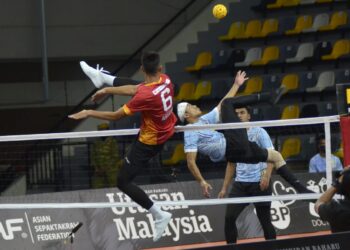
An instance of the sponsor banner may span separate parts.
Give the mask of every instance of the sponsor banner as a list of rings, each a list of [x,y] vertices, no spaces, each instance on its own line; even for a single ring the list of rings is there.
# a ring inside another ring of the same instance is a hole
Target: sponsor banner
[[[139,249],[181,245],[197,243],[224,241],[224,228],[225,205],[203,206],[179,206],[163,207],[163,209],[172,213],[173,217],[162,238],[157,242],[152,242],[153,232],[153,218],[149,213],[140,207],[92,209],[40,209],[0,210],[0,241],[3,249],[69,249],[73,248],[85,250],[96,249]],[[318,216],[313,209],[313,203],[302,201],[272,202],[271,217],[278,234],[287,234],[328,230],[328,224],[320,220]],[[32,195],[17,197],[1,197],[0,202],[5,203],[53,203],[60,202],[64,203],[77,202],[129,202],[131,199],[116,189],[99,189],[68,192]],[[193,199],[203,199],[200,188],[197,182],[180,182],[142,186],[146,193],[155,201],[177,201]],[[238,219],[237,226],[240,238],[263,237],[262,230],[254,210],[254,206],[249,206],[242,213]],[[304,174],[297,177],[313,191],[321,192],[326,189],[326,182],[324,176]],[[273,191],[275,195],[295,193],[294,189],[289,186],[277,176],[273,176]],[[211,180],[213,198],[217,195],[221,188],[222,180]],[[83,224],[75,234],[72,244],[69,235],[79,222]]]

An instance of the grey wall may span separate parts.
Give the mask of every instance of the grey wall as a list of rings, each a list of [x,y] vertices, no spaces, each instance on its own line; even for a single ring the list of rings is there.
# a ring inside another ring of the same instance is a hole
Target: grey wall
[[[58,1],[45,1],[47,26],[48,54],[50,58],[87,57],[129,55],[177,12],[182,7],[190,0],[174,0],[170,1],[152,0],[117,0],[60,0]],[[41,53],[40,48],[41,44],[40,37],[40,0],[2,0],[0,11],[0,59],[27,59],[40,57]],[[178,22],[185,22],[181,18]]]

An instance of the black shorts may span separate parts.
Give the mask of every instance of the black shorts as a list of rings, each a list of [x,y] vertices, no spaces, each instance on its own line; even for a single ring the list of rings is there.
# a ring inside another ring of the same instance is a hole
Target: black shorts
[[[272,195],[272,192],[271,185],[265,190],[263,192],[260,188],[260,183],[258,182],[234,182],[232,188],[231,193],[230,191],[229,197],[233,198],[242,197],[263,196],[267,196]],[[271,202],[257,202],[259,203],[254,203],[255,206],[271,206]]]
[[[225,130],[224,135],[226,139],[226,152],[225,154],[227,161],[234,163],[240,162],[243,163],[253,163],[266,162],[268,157],[268,153],[267,149],[261,148],[254,142],[249,141],[248,138],[246,129],[235,129],[231,130]]]
[[[159,153],[163,148],[164,144],[156,145],[148,145],[136,140],[128,151],[124,159],[126,163],[122,168],[119,175],[126,179],[131,180],[136,177],[139,172],[141,169],[146,167],[149,161]]]

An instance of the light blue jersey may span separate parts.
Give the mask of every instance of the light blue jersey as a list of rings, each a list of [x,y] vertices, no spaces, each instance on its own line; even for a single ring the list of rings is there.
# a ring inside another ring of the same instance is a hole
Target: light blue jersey
[[[223,134],[214,130],[206,130],[184,131],[184,149],[185,153],[192,152],[198,152],[207,156],[214,162],[217,162],[225,160],[226,140]],[[200,117],[198,121],[195,123],[187,125],[188,126],[208,124],[215,124],[219,122],[219,112],[217,108],[214,108],[212,111]]]
[[[236,176],[235,181],[242,182],[260,182],[261,176],[261,171],[267,167],[266,163],[261,162],[256,164],[238,163],[236,165]],[[249,128],[247,132],[249,141],[256,142],[259,147],[269,149],[274,149],[273,145],[269,136],[265,129],[258,127],[251,127],[253,128]]]
[[[311,173],[322,172],[326,172],[326,158],[320,156],[320,154],[317,154],[311,158],[309,164],[309,172]],[[331,163],[332,167],[332,171],[342,171],[343,169],[342,163],[341,162],[339,158],[333,155],[332,154],[332,159]]]

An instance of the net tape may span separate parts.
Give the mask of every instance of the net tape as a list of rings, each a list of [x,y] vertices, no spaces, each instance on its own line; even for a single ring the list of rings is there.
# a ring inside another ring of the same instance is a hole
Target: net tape
[[[306,201],[314,200],[318,199],[322,194],[313,193],[315,194],[293,194],[287,195],[265,196],[245,197],[235,198],[213,199],[190,200],[174,201],[154,201],[154,203],[160,206],[194,206],[215,205],[232,204],[255,203],[274,201],[302,200],[308,200]],[[138,207],[138,204],[133,202],[99,202],[89,203],[34,203],[0,204],[0,210],[7,209],[56,209],[79,208],[100,208],[123,207]],[[337,199],[341,199],[341,195],[336,195],[335,198]]]

